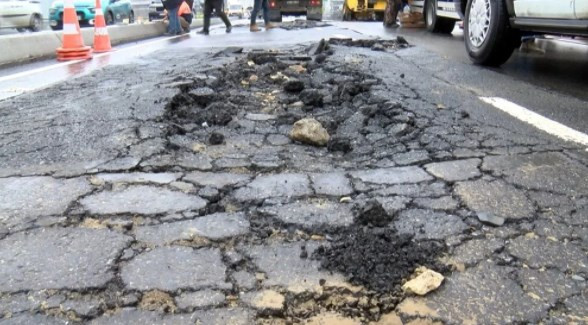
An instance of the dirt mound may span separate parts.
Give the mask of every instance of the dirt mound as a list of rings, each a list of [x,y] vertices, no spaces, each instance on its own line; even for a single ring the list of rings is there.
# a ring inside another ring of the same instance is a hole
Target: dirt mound
[[[402,36],[398,36],[397,38],[392,40],[372,39],[357,39],[357,40],[341,38],[333,38],[329,39],[329,44],[356,47],[370,48],[375,51],[384,51],[388,49],[393,49],[404,48],[409,47],[409,43]]]
[[[331,246],[322,246],[313,254],[313,258],[320,260],[323,268],[327,270],[339,272],[347,276],[352,284],[363,285],[372,290],[379,292],[393,292],[400,295],[402,282],[410,276],[417,267],[424,266],[439,272],[447,271],[447,267],[438,262],[437,258],[445,251],[445,246],[441,243],[433,241],[414,241],[412,236],[399,234],[393,229],[383,228],[374,228],[354,226],[334,236]]]
[[[331,26],[330,24],[318,21],[300,20],[294,20],[296,21],[287,22],[283,22],[279,27],[286,30],[292,30],[305,29]]]
[[[214,99],[214,95],[202,95],[191,92],[181,92],[173,97],[166,107],[165,117],[173,121],[180,123],[192,123],[201,124],[205,123],[209,125],[219,125],[223,126],[228,124],[237,111],[237,107],[229,103],[216,102],[212,102]],[[209,99],[205,97],[210,97]]]

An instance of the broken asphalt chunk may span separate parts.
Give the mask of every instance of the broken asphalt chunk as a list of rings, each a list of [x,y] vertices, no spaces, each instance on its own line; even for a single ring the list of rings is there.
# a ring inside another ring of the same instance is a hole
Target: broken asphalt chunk
[[[478,219],[482,222],[490,225],[497,226],[501,226],[504,224],[505,220],[504,218],[494,215],[490,213],[482,212],[481,212],[477,214]]]

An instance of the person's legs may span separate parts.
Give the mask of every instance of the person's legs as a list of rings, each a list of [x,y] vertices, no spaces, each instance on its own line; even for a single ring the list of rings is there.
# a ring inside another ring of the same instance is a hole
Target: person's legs
[[[178,11],[179,7],[174,7],[176,8],[170,8],[168,13],[169,19],[169,30],[170,34],[176,34],[181,33],[181,29],[179,24],[178,15]]]
[[[204,15],[203,22],[203,28],[201,32],[201,33],[208,34],[210,25],[210,21],[213,8],[211,1],[212,0],[205,0],[204,4],[204,8],[203,15]]]
[[[269,17],[269,4],[268,0],[261,0],[261,6],[263,10],[263,18],[266,25],[266,27],[270,24]]]
[[[221,19],[224,23],[227,28],[227,32],[230,32],[231,28],[231,24],[228,18],[223,10],[222,11],[223,0],[213,0],[214,6],[214,8],[217,14]]]
[[[260,9],[261,9],[261,0],[254,0],[254,4],[253,8],[251,12],[250,23],[251,25],[255,25],[256,23],[256,19]]]
[[[190,25],[186,20],[184,17],[180,16],[179,19],[180,24],[183,31],[185,32],[189,32],[190,30]]]
[[[402,4],[402,0],[388,0],[386,6],[384,18],[384,26],[389,27],[397,27],[397,17],[399,9]]]

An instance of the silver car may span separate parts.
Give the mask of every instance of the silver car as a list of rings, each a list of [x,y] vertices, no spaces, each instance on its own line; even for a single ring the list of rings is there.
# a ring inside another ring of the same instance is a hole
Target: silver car
[[[31,31],[38,31],[41,29],[43,22],[41,12],[40,2],[35,0],[28,1],[26,0],[0,0],[0,28],[15,28],[20,31],[30,30]]]

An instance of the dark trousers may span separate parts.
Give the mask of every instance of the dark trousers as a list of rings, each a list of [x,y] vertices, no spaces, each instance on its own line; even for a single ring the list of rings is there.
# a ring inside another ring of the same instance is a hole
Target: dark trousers
[[[169,18],[168,33],[169,33],[173,35],[178,34],[182,32],[181,26],[178,17],[178,13],[179,7],[174,7],[176,8],[172,8],[168,9],[168,20]]]
[[[205,0],[204,7],[204,21],[203,30],[209,31],[211,15],[214,8],[217,14],[225,24],[228,28],[231,24],[228,18],[222,9],[223,0]]]
[[[269,22],[269,5],[268,0],[254,0],[254,5],[253,9],[251,13],[251,24],[255,24],[256,23],[256,19],[260,9],[263,11],[263,18],[265,23],[268,24]]]
[[[387,26],[391,26],[395,24],[396,24],[398,13],[402,6],[402,0],[388,0],[387,3],[385,11],[384,20],[384,25]]]

